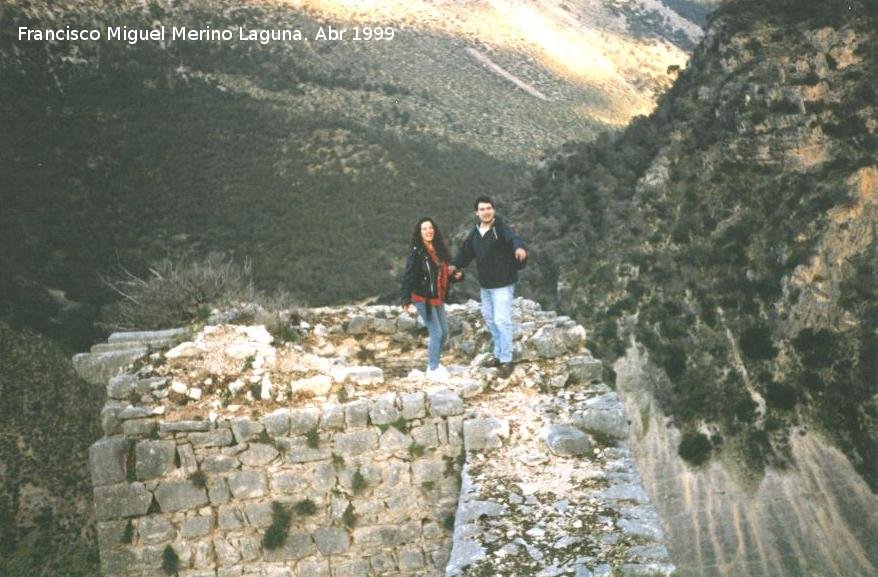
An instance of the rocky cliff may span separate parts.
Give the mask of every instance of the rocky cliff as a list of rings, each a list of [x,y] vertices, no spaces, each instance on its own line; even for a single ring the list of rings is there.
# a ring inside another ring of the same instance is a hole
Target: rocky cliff
[[[450,380],[444,384],[428,383],[419,369],[426,360],[422,334],[413,318],[390,306],[303,310],[287,341],[274,339],[262,326],[215,324],[174,336],[170,333],[119,334],[75,360],[84,377],[107,386],[108,401],[100,416],[105,435],[89,449],[102,567],[105,576],[171,573],[190,576],[423,575],[667,575],[674,571],[656,511],[646,495],[627,446],[628,420],[619,396],[602,381],[602,364],[585,349],[585,330],[571,320],[519,299],[513,313],[521,328],[514,345],[520,361],[511,379],[498,381],[495,370],[478,366],[490,341],[476,302],[450,306],[451,350]]]
[[[705,38],[677,82],[650,117],[637,119],[620,135],[572,146],[544,166],[526,195],[519,222],[534,221],[528,232],[541,255],[529,278],[555,297],[559,308],[594,329],[591,348],[603,358],[619,358],[619,390],[638,418],[632,443],[647,489],[670,530],[669,545],[682,572],[697,575],[874,575],[874,544],[878,538],[875,492],[878,481],[878,418],[876,408],[878,348],[877,211],[875,10],[866,3],[772,2],[731,2],[714,13]]]
[[[531,280],[556,297],[558,305],[595,329],[595,350],[605,358],[621,356],[632,338],[649,351],[649,361],[663,370],[653,390],[662,408],[684,432],[682,452],[695,465],[714,453],[733,452],[757,475],[767,466],[783,466],[791,461],[790,432],[798,425],[818,429],[844,452],[873,489],[877,484],[875,393],[876,357],[876,212],[875,22],[865,3],[850,2],[844,12],[818,2],[792,3],[732,3],[716,12],[703,42],[676,84],[651,117],[638,119],[620,136],[570,148],[539,172],[518,220],[534,222],[529,233],[543,255]]]

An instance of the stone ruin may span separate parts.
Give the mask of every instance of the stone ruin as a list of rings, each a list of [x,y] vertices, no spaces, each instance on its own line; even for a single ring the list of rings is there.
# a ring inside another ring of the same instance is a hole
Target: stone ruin
[[[626,443],[629,423],[618,395],[602,381],[602,365],[586,350],[586,331],[570,319],[543,310],[534,302],[517,298],[514,305],[516,370],[508,380],[497,379],[496,370],[479,366],[491,344],[476,302],[447,306],[451,336],[443,360],[452,376],[446,383],[427,382],[422,371],[426,363],[425,329],[397,306],[358,306],[301,310],[290,341],[279,342],[264,327],[229,324],[234,314],[215,315],[206,327],[139,333],[117,333],[73,360],[81,376],[108,389],[101,419],[105,436],[89,449],[102,569],[106,577],[178,574],[183,577],[329,577],[461,575],[540,576],[670,575],[673,571],[656,513],[643,489]]]

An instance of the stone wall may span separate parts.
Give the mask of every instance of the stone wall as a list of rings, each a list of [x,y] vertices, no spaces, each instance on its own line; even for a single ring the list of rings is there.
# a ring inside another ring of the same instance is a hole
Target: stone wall
[[[161,566],[165,547],[171,545],[184,567],[193,569],[192,575],[331,575],[442,574],[450,548],[451,520],[457,503],[462,447],[462,399],[445,388],[429,392],[385,393],[372,398],[295,409],[281,408],[257,418],[244,417],[227,420],[165,420],[146,410],[125,409],[117,415],[123,433],[95,442],[90,453],[103,566],[106,576],[152,574]],[[292,515],[286,539],[278,549],[268,550],[262,540],[280,505]],[[155,384],[117,376],[138,388]]]
[[[397,307],[349,307],[302,310],[293,342],[279,342],[262,327],[224,324],[230,314],[197,331],[117,335],[76,360],[83,373],[99,383],[110,373],[102,422],[106,436],[91,447],[90,459],[104,575],[256,576],[481,575],[610,575],[668,574],[673,571],[654,510],[645,496],[625,443],[629,422],[617,394],[602,381],[602,364],[587,353],[585,330],[568,318],[540,310],[536,303],[517,299],[514,307],[516,368],[510,379],[499,379],[494,369],[481,366],[491,342],[476,303],[449,306],[450,344],[444,359],[452,376],[446,383],[428,383],[420,369],[425,362],[424,331]],[[134,349],[140,356],[120,370],[123,361]]]

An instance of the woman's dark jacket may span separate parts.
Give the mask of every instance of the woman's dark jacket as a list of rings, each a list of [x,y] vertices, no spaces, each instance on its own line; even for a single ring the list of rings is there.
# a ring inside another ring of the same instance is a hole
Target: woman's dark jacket
[[[410,304],[412,295],[413,294],[429,299],[439,297],[438,286],[439,276],[442,267],[435,263],[425,249],[420,246],[414,246],[408,257],[402,283],[401,300],[403,304]],[[446,294],[449,289],[446,285]]]

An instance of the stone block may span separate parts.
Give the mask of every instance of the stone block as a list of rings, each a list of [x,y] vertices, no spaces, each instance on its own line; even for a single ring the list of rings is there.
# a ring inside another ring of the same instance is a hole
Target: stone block
[[[221,567],[237,564],[241,558],[238,548],[233,545],[226,537],[214,537],[213,542],[217,564]]]
[[[185,444],[181,445],[177,445],[176,448],[177,455],[179,459],[181,471],[187,476],[198,470],[198,464],[192,446],[189,444]]]
[[[280,471],[271,473],[270,483],[272,492],[284,494],[300,494],[305,492],[309,487],[310,483],[302,474],[296,471]]]
[[[346,553],[349,548],[349,539],[348,532],[344,529],[336,527],[320,527],[315,530],[313,536],[314,541],[318,550],[322,555],[327,557]]]
[[[293,436],[303,435],[312,430],[317,429],[320,415],[320,411],[315,408],[306,408],[302,409],[294,409],[289,411],[290,423],[290,435]]]
[[[446,425],[448,436],[448,441],[449,445],[456,447],[463,445],[463,416],[454,416],[446,418]]]
[[[424,393],[417,392],[419,393],[407,393],[401,395],[402,411],[403,417],[408,420],[422,418],[426,416],[426,407]]]
[[[113,484],[126,481],[126,474],[125,465],[128,452],[128,440],[123,437],[102,438],[89,447],[89,463],[92,482],[94,486]]]
[[[356,335],[368,333],[372,324],[372,318],[362,315],[354,315],[349,319],[345,325],[345,329],[347,333]]]
[[[263,497],[268,493],[268,487],[266,479],[263,473],[259,471],[246,470],[231,474],[227,480],[229,488],[235,499],[249,499]]]
[[[297,571],[298,577],[330,577],[331,574],[328,560],[320,558],[310,558],[308,559],[304,559],[297,564]]]
[[[206,432],[193,432],[188,434],[187,438],[194,447],[219,447],[228,446],[234,444],[234,440],[233,435],[230,429],[217,429]]]
[[[551,325],[544,325],[528,340],[528,345],[534,349],[540,358],[555,358],[563,354],[566,348],[563,341],[561,332]]]
[[[386,552],[381,552],[376,554],[368,559],[371,570],[375,575],[385,575],[397,572],[397,567],[392,555]]]
[[[362,428],[368,426],[369,403],[365,400],[358,400],[347,403],[344,405],[346,424],[348,429],[357,428]]]
[[[190,420],[181,420],[183,421],[163,422],[160,426],[160,432],[163,434],[167,433],[186,432],[205,432],[211,430],[212,426],[212,423],[208,421]]]
[[[417,322],[415,318],[410,315],[403,313],[396,319],[397,330],[405,332],[413,330],[417,328]]]
[[[250,443],[249,448],[241,453],[238,457],[242,464],[248,467],[263,467],[276,459],[279,455],[279,451],[272,446],[258,443]]]
[[[74,356],[72,360],[74,368],[79,376],[88,383],[100,386],[104,386],[110,378],[120,373],[122,369],[148,353],[148,349],[145,346],[128,350],[113,351],[98,353],[81,353]]]
[[[138,441],[135,450],[136,475],[139,480],[153,479],[165,476],[175,469],[176,443],[172,441]]]
[[[396,394],[391,392],[380,395],[372,401],[369,414],[372,423],[376,425],[389,424],[400,418],[401,414],[399,410],[396,406]]]
[[[160,515],[149,515],[139,520],[138,527],[138,533],[142,541],[147,544],[156,544],[172,540],[175,536],[175,531],[168,519]]]
[[[334,563],[332,569],[334,577],[364,577],[369,575],[369,563],[364,559],[355,559]]]
[[[213,519],[209,516],[199,516],[191,517],[187,519],[182,523],[180,531],[180,536],[185,539],[193,539],[205,536],[209,534],[213,527]]]
[[[343,366],[333,369],[332,375],[335,382],[340,383],[350,383],[359,386],[366,387],[383,383],[384,379],[382,368],[368,366]]]
[[[345,424],[345,410],[343,405],[332,404],[325,407],[321,415],[320,420],[319,427],[324,430],[339,430],[344,428]]]
[[[373,324],[374,331],[381,334],[391,334],[395,333],[397,329],[397,325],[395,321],[388,319],[374,319]]]
[[[334,439],[336,453],[346,458],[360,455],[368,451],[376,449],[378,445],[378,434],[373,430],[367,429],[360,431],[355,431],[348,433],[344,433],[340,432],[335,434]]]
[[[122,433],[128,437],[135,437],[152,436],[157,428],[157,422],[153,419],[134,419],[123,421],[121,424]]]
[[[97,520],[106,520],[145,515],[153,497],[141,482],[129,484],[125,483],[95,487],[94,495]]]
[[[306,533],[291,533],[287,537],[282,546],[274,550],[265,550],[263,556],[266,561],[298,560],[315,554],[317,550],[310,534]]]
[[[590,436],[572,425],[552,425],[545,431],[545,440],[549,448],[555,455],[564,456],[578,456],[590,454],[592,450],[592,440]]]
[[[113,401],[109,401],[102,409],[100,415],[101,426],[105,436],[110,436],[117,435],[121,430],[121,421],[118,417],[118,413],[122,410],[121,406],[115,405]]]
[[[247,442],[251,439],[258,436],[265,430],[265,426],[263,423],[246,418],[240,418],[231,421],[231,429],[237,443],[242,443]]]
[[[123,373],[110,378],[107,387],[107,395],[109,399],[127,400],[131,394],[137,390],[137,379],[134,375]]]
[[[602,362],[589,356],[578,356],[567,359],[567,369],[570,374],[571,381],[578,383],[585,383],[598,382],[602,381]]]
[[[231,494],[224,478],[208,478],[208,497],[211,504],[216,505],[227,503],[231,498]]]
[[[138,566],[138,561],[133,550],[127,549],[102,549],[100,553],[101,570],[103,577],[129,577],[131,574],[131,568]]]
[[[429,412],[431,416],[438,417],[444,417],[463,414],[464,410],[464,404],[461,398],[455,393],[447,389],[435,389],[427,393],[429,404]]]
[[[379,446],[381,450],[396,454],[402,455],[407,454],[407,449],[412,443],[412,438],[391,426],[379,437]]]
[[[610,392],[595,398],[589,399],[585,402],[585,407],[581,410],[574,412],[570,421],[576,426],[584,430],[605,435],[617,439],[627,439],[629,428],[627,416],[623,405],[616,392]]]
[[[207,495],[205,490],[196,486],[188,481],[166,481],[158,486],[155,492],[155,495],[162,512],[169,512],[192,509],[203,506],[208,503]]]
[[[424,558],[423,553],[419,547],[402,547],[398,552],[398,560],[400,572],[411,572],[424,568]]]
[[[219,454],[209,455],[202,460],[202,469],[207,473],[223,473],[239,469],[241,464],[237,457]]]
[[[319,374],[308,378],[293,381],[290,385],[291,395],[303,394],[309,396],[323,396],[328,394],[333,383],[333,379],[328,375]]]
[[[502,439],[507,438],[510,433],[508,421],[494,417],[483,417],[463,421],[463,432],[464,446],[467,451],[475,450],[480,451],[499,448],[503,443]]]
[[[244,515],[235,505],[223,505],[218,508],[217,517],[218,526],[221,530],[228,531],[232,531],[243,528],[245,524]]]
[[[289,413],[288,409],[278,409],[262,417],[261,421],[265,427],[265,429],[271,437],[284,437],[289,435]]]
[[[410,433],[415,442],[423,447],[430,448],[438,447],[439,441],[436,428],[433,423],[428,423],[423,425],[411,428]]]
[[[272,507],[271,502],[252,502],[244,505],[244,511],[249,524],[258,528],[264,529],[270,526],[273,518]]]
[[[412,462],[412,482],[419,485],[425,482],[440,482],[444,476],[445,468],[445,464],[444,460],[436,459],[429,459],[423,458]]]
[[[287,463],[301,463],[331,459],[332,453],[331,448],[327,437],[321,435],[317,448],[309,447],[306,437],[289,437],[277,439],[277,445],[284,454]]]

